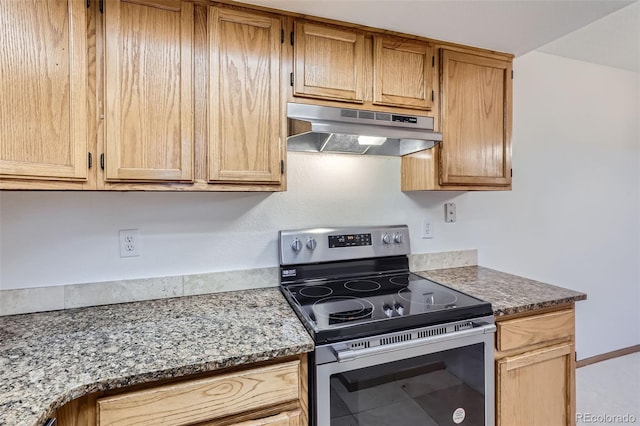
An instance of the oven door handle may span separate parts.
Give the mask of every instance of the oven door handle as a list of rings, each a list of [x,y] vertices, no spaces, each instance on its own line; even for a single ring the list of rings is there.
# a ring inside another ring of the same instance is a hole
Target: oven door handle
[[[497,330],[495,324],[483,323],[481,326],[446,334],[439,335],[400,342],[360,349],[332,348],[338,361],[343,362],[355,360],[363,357],[377,355],[393,351],[402,350],[428,344],[440,342],[455,339],[465,338],[481,334],[493,333]]]

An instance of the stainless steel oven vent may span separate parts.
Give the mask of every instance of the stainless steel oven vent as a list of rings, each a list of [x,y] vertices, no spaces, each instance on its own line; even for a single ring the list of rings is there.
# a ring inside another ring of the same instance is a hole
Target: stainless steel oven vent
[[[471,322],[463,322],[465,323],[460,323],[455,325],[455,331],[457,331],[469,329],[473,328],[473,323]]]
[[[409,341],[413,339],[411,333],[405,333],[403,334],[396,335],[389,337],[385,338],[381,338],[379,341],[379,346],[402,342]]]
[[[365,349],[370,347],[370,341],[361,341],[357,342],[354,342],[349,345],[349,348],[352,349]]]
[[[434,326],[415,330],[408,332],[400,332],[392,334],[388,334],[382,337],[371,337],[349,342],[346,346],[348,350],[354,350],[367,349],[373,347],[383,346],[420,339],[453,333],[464,330],[473,329],[474,325],[472,321],[464,321],[440,326]]]
[[[421,338],[430,337],[438,335],[446,334],[447,332],[447,328],[445,327],[437,327],[439,328],[434,328],[422,331],[418,333],[418,337]]]

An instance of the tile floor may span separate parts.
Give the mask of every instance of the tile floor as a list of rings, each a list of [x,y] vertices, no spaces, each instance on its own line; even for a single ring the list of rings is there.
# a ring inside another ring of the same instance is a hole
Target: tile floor
[[[576,398],[577,426],[586,425],[622,425],[626,424],[640,425],[640,351],[632,354],[604,361],[576,369]]]

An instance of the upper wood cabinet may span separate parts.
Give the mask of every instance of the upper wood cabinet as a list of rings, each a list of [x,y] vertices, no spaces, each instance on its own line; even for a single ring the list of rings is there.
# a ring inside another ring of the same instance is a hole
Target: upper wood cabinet
[[[511,184],[511,147],[510,143],[511,123],[511,62],[469,53],[441,49],[441,128],[443,135],[441,150],[441,166],[440,185],[478,185],[505,186]]]
[[[105,157],[106,169],[105,181],[191,181],[193,177],[194,149],[193,50],[194,28],[194,4],[177,0],[121,0],[105,2],[105,130]]]
[[[0,0],[0,118],[0,189],[82,189],[97,190],[274,191],[285,190],[286,102],[295,102],[345,106],[370,110],[432,115],[444,141],[433,149],[402,157],[402,190],[456,190],[511,189],[511,55],[445,43],[337,22],[320,21],[229,4],[184,0],[111,0],[103,2],[80,0],[41,0],[27,2]]]
[[[436,115],[437,126],[443,135],[443,140],[432,149],[402,157],[402,191],[426,190],[511,190],[511,174],[512,60],[510,55],[492,53],[459,47],[441,47],[439,56],[435,57],[436,66],[439,70],[440,83],[433,110],[440,113]]]
[[[281,178],[282,144],[281,137],[281,104],[280,87],[281,23],[280,19],[240,10],[209,7],[209,97],[208,112],[209,116],[208,171],[209,181],[236,182],[278,183]]]
[[[432,75],[434,64],[432,48],[429,43],[382,36],[374,36],[373,41],[373,104],[422,109],[431,109],[433,98]]]
[[[84,181],[87,177],[88,148],[87,143],[87,42],[86,3],[82,0],[44,0],[31,2],[15,1],[0,1],[0,105],[0,178],[11,178]]]
[[[360,103],[364,102],[365,52],[365,42],[363,33],[355,29],[339,28],[296,20],[295,24],[294,59],[294,95],[325,99]]]

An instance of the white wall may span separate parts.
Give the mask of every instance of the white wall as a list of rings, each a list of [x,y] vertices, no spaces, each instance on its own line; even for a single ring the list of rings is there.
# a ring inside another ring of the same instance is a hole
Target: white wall
[[[8,192],[0,193],[2,233],[2,267],[0,273],[0,288],[4,289],[218,271],[278,265],[277,232],[281,229],[330,225],[409,223],[415,231],[423,215],[443,220],[442,204],[456,193],[406,195],[400,192],[400,158],[382,157],[359,158],[354,156],[289,153],[288,158],[289,191],[272,194],[240,193],[138,193]],[[414,240],[413,247],[418,252],[468,248],[468,238],[455,226],[446,226],[435,223],[435,240]],[[118,229],[140,228],[142,257],[134,258],[119,258]]]
[[[513,156],[514,174],[513,191],[466,193],[401,193],[399,159],[302,154],[288,154],[289,191],[275,194],[227,193],[134,193],[0,192],[0,289],[7,289],[272,266],[277,265],[277,230],[324,225],[407,223],[411,228],[412,248],[415,253],[479,248],[480,264],[589,293],[589,300],[577,304],[577,347],[579,359],[640,343],[640,269],[640,206],[640,130],[636,124],[640,115],[638,74],[534,52],[515,60]],[[140,228],[142,257],[121,259],[118,255],[118,229]],[[422,241],[417,234],[422,216],[433,219],[435,239]],[[443,224],[443,203],[450,201],[458,204],[458,222]]]
[[[481,264],[547,282],[554,283],[588,293],[588,300],[577,304],[577,349],[579,359],[640,343],[640,247],[640,212],[639,199],[640,177],[639,82],[640,74],[536,52],[519,57],[515,62],[513,155],[514,173],[513,191],[508,194],[469,194],[466,201],[470,205],[457,207],[463,211],[474,210],[475,235]]]

